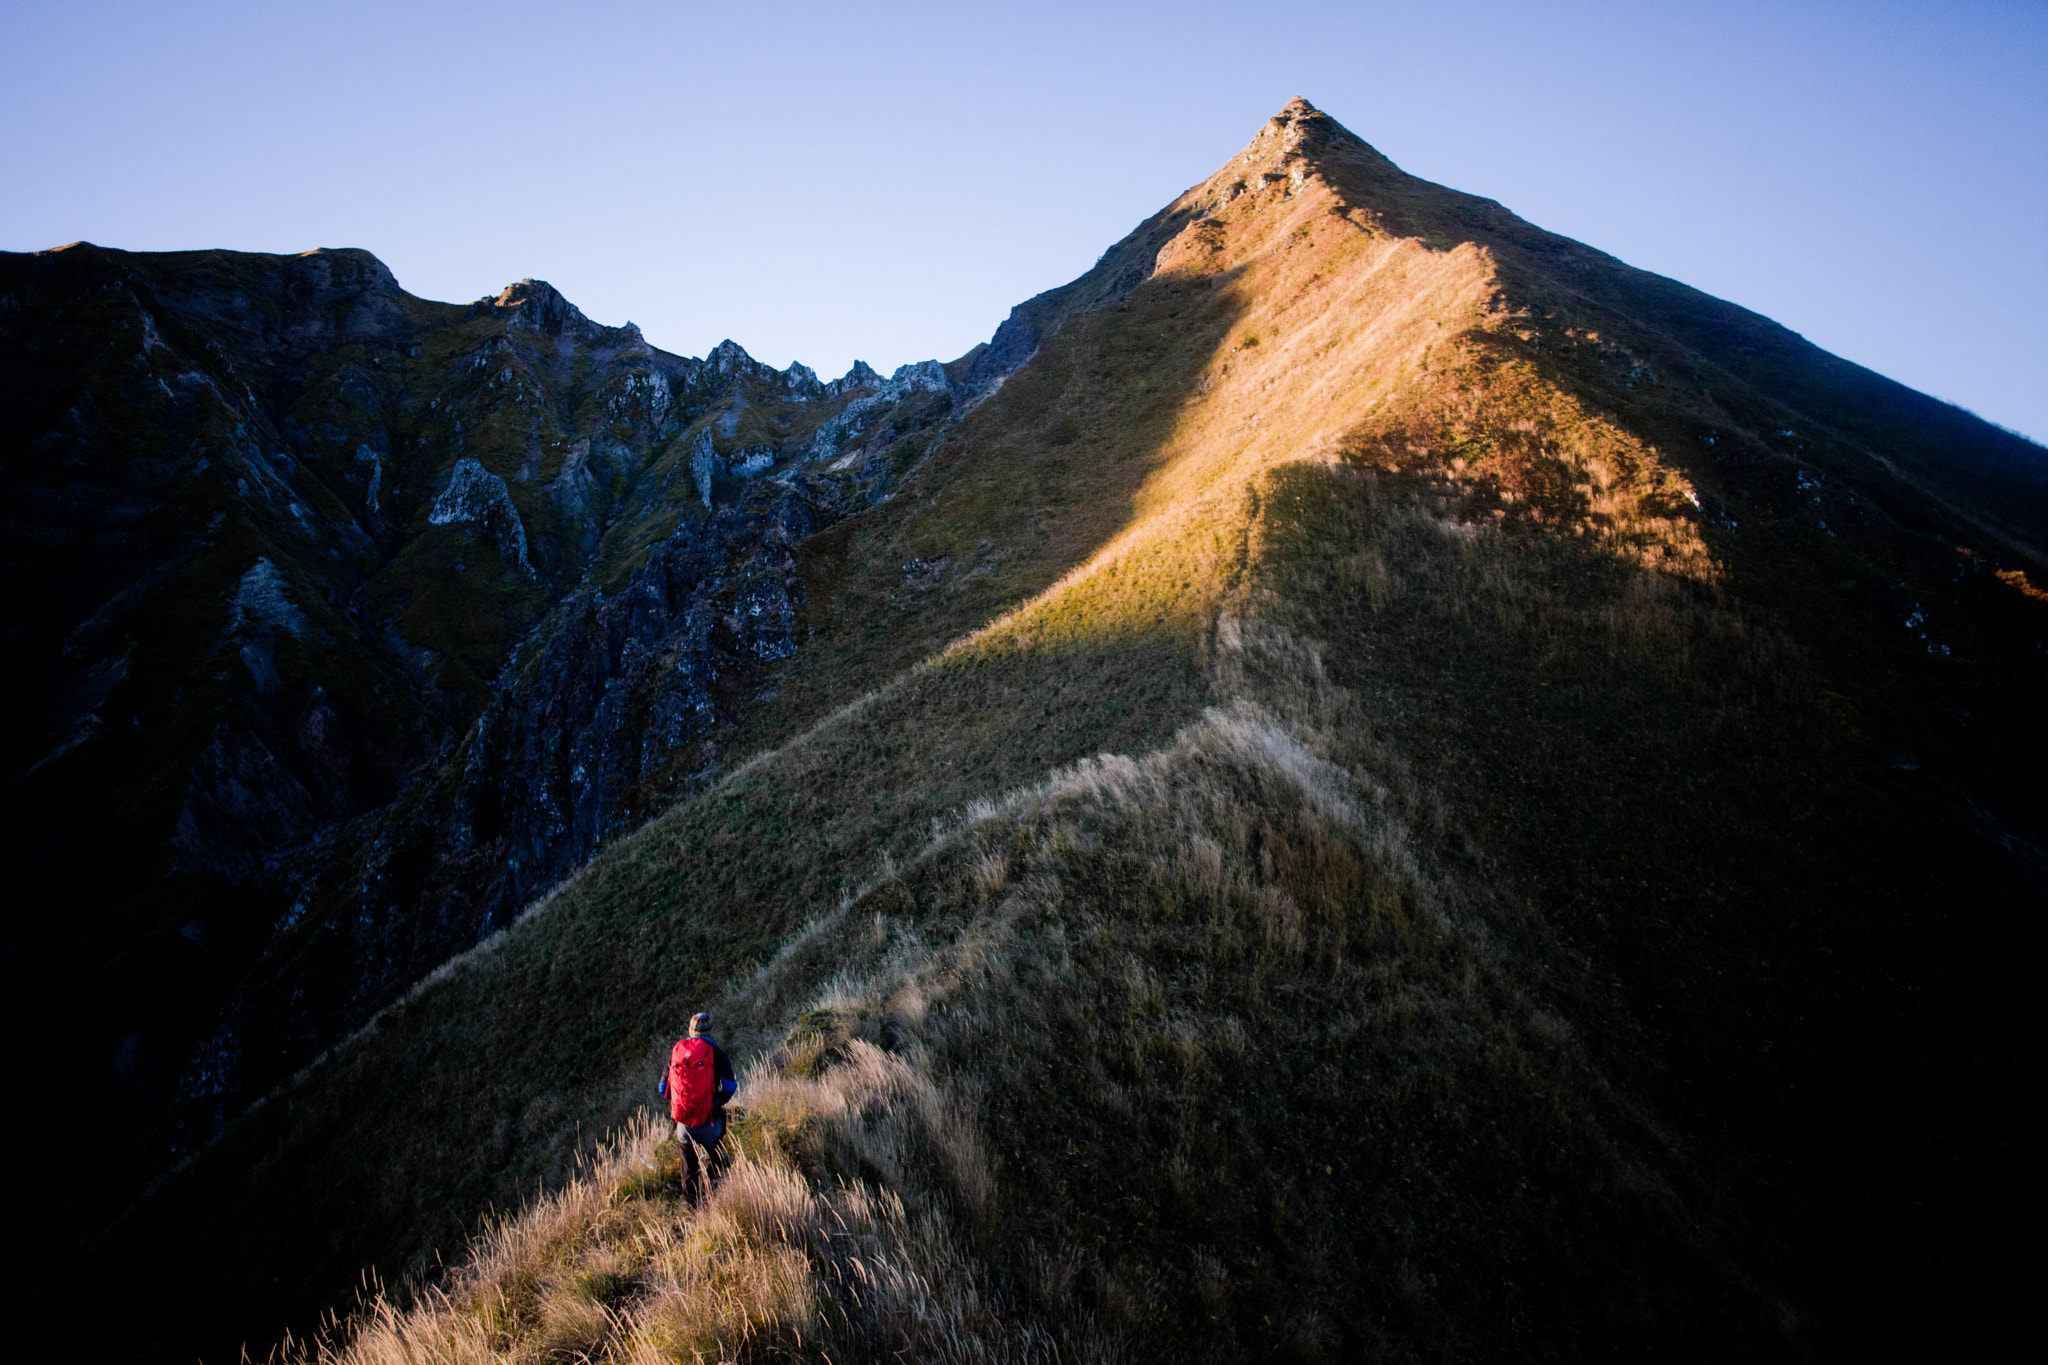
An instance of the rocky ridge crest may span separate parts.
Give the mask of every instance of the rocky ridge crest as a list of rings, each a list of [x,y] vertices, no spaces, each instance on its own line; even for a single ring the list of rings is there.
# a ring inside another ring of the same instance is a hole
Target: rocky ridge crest
[[[368,252],[132,254],[85,245],[0,258],[1,489],[21,593],[9,606],[11,744],[5,755],[0,851],[19,889],[4,924],[12,962],[37,962],[42,979],[92,983],[63,999],[21,982],[16,1008],[71,1037],[51,1084],[93,1090],[110,1069],[147,1139],[86,1154],[139,1171],[192,1144],[451,953],[476,943],[614,834],[715,772],[753,697],[800,653],[803,594],[791,550],[801,538],[888,497],[969,397],[935,361],[884,378],[863,363],[828,383],[800,364],[775,371],[728,339],[699,360],[652,348],[635,327],[596,324],[544,281],[524,280],[464,307],[417,300]],[[126,794],[98,818],[110,785]]]

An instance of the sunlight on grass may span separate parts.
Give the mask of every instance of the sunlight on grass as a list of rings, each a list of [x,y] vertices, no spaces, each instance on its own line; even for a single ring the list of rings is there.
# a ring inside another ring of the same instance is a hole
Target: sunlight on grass
[[[423,1251],[461,1215],[404,1208],[413,1286],[319,1348],[515,1358],[1099,1358],[1485,1354],[1469,1323],[1592,1356],[1631,1343],[1700,1339],[1733,1356],[1775,1339],[1725,1187],[1609,1076],[1639,1060],[1587,1044],[1562,1001],[1633,1041],[1592,950],[1609,914],[1676,918],[1637,900],[1649,864],[1726,915],[1723,885],[1771,905],[1749,863],[1804,875],[1771,795],[1862,742],[1785,632],[1728,592],[1729,515],[1711,468],[1683,446],[1709,399],[1658,383],[1615,331],[1458,223],[1466,198],[1431,189],[1375,197],[1368,150],[1246,178],[1291,133],[1273,131],[1148,226],[1141,270],[1113,255],[1024,369],[947,434],[902,496],[805,543],[808,651],[728,771],[598,856],[518,927],[427,984],[364,1045],[406,1050],[406,1075],[326,1125],[317,1083],[292,1097],[296,1139],[461,1170],[487,1144],[492,1166],[461,1191],[557,1190],[486,1233],[466,1269],[434,1282]],[[674,1020],[710,1003],[747,1071],[734,1177],[701,1209],[679,1204],[658,1130],[636,1119]],[[437,1096],[432,1151],[403,1146],[395,1093]],[[565,1169],[582,1121],[622,1133],[585,1171]],[[1746,836],[1738,859],[1689,823],[1703,809]],[[1680,939],[1655,981],[1702,987]],[[524,1107],[476,1099],[483,1078],[515,1077]]]

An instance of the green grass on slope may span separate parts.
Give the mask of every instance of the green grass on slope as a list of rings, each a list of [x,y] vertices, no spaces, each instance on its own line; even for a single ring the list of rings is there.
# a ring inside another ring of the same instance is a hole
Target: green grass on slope
[[[1208,693],[1192,641],[1163,636],[1062,652],[1000,652],[922,669],[601,854],[518,931],[383,1018],[375,1030],[246,1117],[115,1236],[181,1251],[144,1292],[183,1304],[158,1347],[232,1349],[344,1301],[366,1262],[393,1276],[417,1272],[437,1250],[460,1246],[478,1212],[564,1178],[576,1149],[641,1102],[654,1074],[645,1059],[809,918],[828,910],[886,854],[906,859],[961,805],[1093,752],[1149,749],[1194,713]]]
[[[568,1155],[639,1104],[680,1013],[716,995],[743,1050],[787,1040],[759,1075],[754,1174],[809,1212],[785,1220],[739,1202],[692,1221],[650,1187],[637,1222],[592,1217],[618,1259],[575,1268],[587,1244],[536,1250],[518,1314],[472,1321],[494,1351],[545,1344],[553,1292],[632,1311],[573,1349],[832,1351],[834,1360],[929,1347],[916,1331],[841,1294],[851,1263],[805,1239],[834,1219],[971,1289],[961,1311],[991,1355],[1095,1352],[1461,1357],[1498,1351],[1704,1356],[1861,1347],[1936,1319],[1922,1295],[1989,1300],[2000,1281],[1975,1246],[2013,1166],[1996,1075],[2018,1073],[2016,883],[2003,854],[1967,828],[1970,797],[1887,758],[1898,734],[1935,747],[1968,788],[2003,796],[2040,740],[2023,691],[2039,665],[2009,656],[1995,581],[1935,600],[1960,552],[1867,487],[1818,524],[1805,476],[1867,473],[1844,445],[1802,461],[1763,440],[1782,405],[1702,369],[1652,386],[1561,289],[1517,345],[1443,342],[1361,437],[1406,471],[1293,468],[1264,484],[1249,558],[1179,545],[1158,571],[1174,612],[1146,623],[1159,594],[1071,583],[1023,626],[890,682],[953,638],[1058,579],[1130,521],[1193,366],[1213,354],[1234,313],[1223,292],[1139,290],[1124,304],[1077,317],[949,439],[899,500],[806,547],[812,643],[751,741],[785,745],[601,855],[542,912],[246,1121],[139,1216],[137,1245],[179,1245],[192,1271],[146,1291],[211,1306],[203,1339],[239,1340],[328,1304],[366,1258],[397,1274],[454,1244],[482,1204],[569,1179]],[[1148,753],[1210,698],[1209,668],[1246,704],[1151,757],[1081,769],[919,852],[950,812],[1094,752]],[[1952,673],[1895,628],[1901,593],[1930,603],[1959,646]],[[1243,658],[1208,612],[1249,566]],[[779,1268],[754,1287],[690,1279],[744,1265]],[[1313,686],[1318,667],[1287,638],[1317,641],[1335,689]]]
[[[1702,1143],[1699,1175],[1738,1196],[1783,1255],[1781,1292],[1809,1322],[1800,1334],[1831,1353],[1864,1349],[1909,1331],[1953,1342],[1977,1329],[1930,1310],[1944,1298],[1994,1314],[2006,1279],[1983,1213],[2012,1188],[2016,1115],[2003,1076],[2020,1064],[2011,1017],[2027,895],[2004,852],[1968,827],[1966,806],[1886,753],[1892,714],[1919,699],[2017,715],[2011,644],[1985,626],[1969,657],[1930,659],[1919,642],[1845,603],[1818,610],[1828,585],[1779,549],[1736,543],[1728,581],[1711,587],[1641,572],[1561,539],[1445,533],[1484,497],[1427,475],[1296,469],[1277,477],[1268,497],[1267,571],[1276,618],[1324,642],[1329,670],[1422,785],[1438,793],[1499,883],[1544,911],[1526,949],[1608,1073]],[[2029,752],[2036,729],[2007,727],[2013,754]]]
[[[978,907],[986,920],[963,924],[958,948],[848,1022],[872,1041],[928,1054],[942,1094],[975,1097],[995,1194],[969,1225],[1022,1315],[1055,1331],[1066,1354],[1086,1356],[1121,1340],[1130,1359],[1449,1358],[1532,1348],[1572,1357],[1615,1350],[1694,1358],[1765,1350],[1775,1334],[1769,1309],[1727,1262],[1712,1200],[1692,1192],[1684,1152],[1606,1085],[1568,1022],[1546,1011],[1520,960],[1493,942],[1472,889],[1428,872],[1402,808],[1416,797],[1318,759],[1311,747],[1357,726],[1340,706],[1305,736],[1252,706],[1214,717],[1165,756],[1078,771],[1014,828],[988,828],[982,854],[907,880],[906,898],[937,920]],[[1282,656],[1279,689],[1297,685],[1305,660]]]
[[[1978,1098],[1988,1021],[1962,990],[1996,979],[1997,921],[1977,916],[1974,946],[1927,880],[1946,875],[1989,908],[2011,892],[1923,792],[1874,790],[1868,746],[1824,666],[1709,587],[1645,572],[1603,551],[1510,527],[1473,533],[1437,478],[1295,466],[1264,484],[1250,622],[1218,629],[1218,692],[1238,699],[1148,758],[1089,761],[977,818],[798,936],[735,999],[749,1034],[791,1026],[747,1081],[743,1181],[695,1214],[636,1175],[588,1206],[631,1212],[555,1223],[551,1241],[458,1273],[448,1304],[356,1339],[363,1363],[395,1341],[464,1332],[499,1354],[533,1348],[570,1317],[586,1262],[608,1266],[606,1318],[576,1348],[611,1357],[874,1358],[952,1338],[985,1358],[1100,1357],[1461,1359],[1498,1353],[1702,1359],[1856,1353],[1929,1327],[1963,1342],[1973,1325],[1928,1314],[1925,1295],[1959,1290],[1932,1232],[1968,1231],[1968,1201],[2010,1173],[1991,1161],[1977,1191],[1931,1158],[2006,1126]],[[833,1228],[858,1228],[862,1257],[944,1276],[955,1297],[845,1289],[853,1268]],[[892,1196],[905,1204],[892,1220],[861,1213]],[[643,886],[675,874],[655,856]],[[773,1286],[741,1272],[774,1263]]]
[[[122,1236],[178,1248],[190,1278],[165,1282],[164,1299],[188,1305],[166,1323],[165,1351],[198,1341],[237,1345],[346,1301],[365,1262],[399,1276],[459,1244],[483,1209],[563,1177],[580,1117],[586,1141],[642,1097],[619,1071],[786,935],[892,856],[902,857],[928,839],[933,819],[1091,752],[1148,750],[1197,712],[1209,693],[1201,652],[1211,603],[1243,560],[1204,541],[1176,574],[1171,611],[1155,611],[1144,585],[1127,579],[1077,592],[1072,619],[1040,614],[1032,643],[1000,636],[896,682],[947,645],[1058,581],[1131,521],[1137,496],[1181,414],[1187,386],[1233,322],[1238,308],[1221,277],[1183,303],[1156,291],[1138,307],[1073,317],[1028,366],[965,418],[896,499],[803,544],[798,553],[807,592],[804,653],[771,682],[782,695],[751,707],[734,759],[784,746],[751,770],[601,853],[541,922],[506,939],[484,961],[383,1023],[378,1034],[249,1118],[141,1208]],[[903,565],[913,557],[951,562],[929,587],[909,583]],[[878,689],[877,695],[813,730],[820,718]],[[1242,548],[1236,527],[1216,526],[1217,543]],[[203,1324],[188,1306],[195,1300],[214,1305]]]
[[[1019,371],[948,434],[897,500],[806,541],[800,556],[806,598],[804,651],[780,680],[781,697],[750,715],[746,749],[773,744],[1055,583],[1133,521],[1139,495],[1185,412],[1186,396],[1241,311],[1222,281],[1202,298],[1180,304],[1153,290],[1114,310],[1077,314]],[[1214,591],[1203,589],[1161,597],[1149,628],[1185,633],[1202,628]],[[947,565],[929,586],[912,586],[903,567],[913,559]]]
[[[347,1347],[350,1362],[502,1357],[568,1344],[596,1359],[885,1359],[899,1352],[978,1359],[1086,1359],[1452,1359],[1506,1351],[1703,1358],[1766,1353],[1778,1333],[1773,1306],[1730,1261],[1715,1199],[1696,1190],[1686,1150],[1604,1081],[1571,1023],[1545,1008],[1518,945],[1496,942],[1484,890],[1430,851],[1434,805],[1413,783],[1376,780],[1371,726],[1286,633],[1232,622],[1218,649],[1224,684],[1241,695],[1148,757],[1087,760],[974,819],[845,911],[809,928],[752,983],[796,1027],[746,1078],[739,1172],[705,1209],[679,1206],[654,1130],[641,1130],[599,1175],[505,1228],[451,1283],[450,1299],[372,1326]],[[591,1275],[603,1268],[607,1318],[589,1312]]]

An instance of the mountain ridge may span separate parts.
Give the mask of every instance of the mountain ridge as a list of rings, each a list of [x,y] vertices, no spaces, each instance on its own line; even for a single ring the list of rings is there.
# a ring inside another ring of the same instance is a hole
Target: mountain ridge
[[[1010,934],[946,888],[932,825],[1041,779],[1088,788],[1091,754],[1200,755],[1205,711],[1261,707],[1361,791],[1386,791],[1423,874],[1387,864],[1388,885],[1453,887],[1451,930],[1517,946],[1487,971],[1573,1021],[1604,1084],[1702,1154],[1677,1163],[1621,1136],[1622,1161],[1717,1231],[1670,1273],[1775,1285],[1777,1308],[1728,1290],[1725,1343],[1815,1309],[1831,1328],[1784,1327],[1783,1349],[1860,1339],[1840,1305],[1871,1303],[1817,1268],[1875,1226],[1812,1159],[1873,1111],[1852,1035],[1808,1020],[1808,995],[1885,1038],[1920,1092],[1963,1101],[1934,1078],[1935,1040],[1974,1037],[1992,1000],[1940,1019],[1990,949],[1958,939],[1915,963],[1898,955],[1943,920],[1928,896],[1941,868],[1995,911],[2025,903],[2024,860],[2001,864],[1967,807],[2023,852],[2041,819],[2020,775],[2040,736],[2026,716],[2032,600],[2010,588],[2039,563],[2007,539],[1961,546],[1943,508],[1884,459],[1968,502],[1987,478],[2026,508],[2032,456],[1933,400],[1877,395],[1916,423],[1903,438],[1858,411],[1870,384],[1780,328],[1408,176],[1299,100],[1214,175],[1144,223],[1079,280],[1020,305],[987,348],[955,365],[988,390],[917,462],[899,492],[794,543],[807,648],[739,733],[730,770],[559,887],[547,915],[422,989],[305,1084],[244,1119],[128,1230],[214,1223],[226,1173],[261,1165],[322,1224],[412,1264],[497,1194],[532,1178],[560,1185],[574,1117],[629,1118],[664,1019],[721,991],[764,1086],[807,1034],[922,1056],[970,1094],[1005,1095],[1006,1072],[983,1072],[887,985],[797,1022],[823,975],[766,991],[747,964],[866,953],[842,893],[915,963],[943,964],[976,934]],[[1262,915],[1288,989],[1288,904],[1351,913],[1285,872],[1292,840],[1334,838],[1274,813],[1261,863],[1219,843],[1221,886]],[[1054,930],[1101,935],[1129,910],[1086,889],[1087,811],[1037,851],[1023,831],[1008,856],[1034,875]],[[1478,1264],[1396,1241],[1373,1244],[1448,1285],[1436,1325],[1410,1318],[1406,1351],[1480,1327],[1453,1301]],[[300,1322],[361,1264],[261,1220],[249,1232],[302,1268]],[[1436,979],[1369,918],[1318,952],[1337,980],[1381,951]],[[1126,1271],[1107,1261],[1081,1320],[1106,1332],[1169,1331],[1118,1308]],[[1033,1313],[1058,1299],[970,1226],[963,1237]],[[1993,472],[1954,471],[1899,442],[1967,431]],[[1243,1292],[1329,1345],[1284,1284],[1248,1261]],[[386,1180],[402,1168],[415,1188],[348,1211],[306,1182]],[[220,1250],[205,1272],[258,1304],[261,1252]],[[490,1065],[534,1099],[510,1114],[467,1096]],[[1125,958],[1140,1016],[1154,977],[1183,1000],[1182,966]],[[1594,1343],[1627,1319],[1587,1318],[1542,1317],[1548,1340]],[[1016,1178],[1080,1225],[1102,1214],[997,1163],[998,1201]],[[1888,1231],[1847,1262],[1904,1275],[1906,1234]],[[1652,1283],[1647,1332],[1704,1330]],[[1107,1095],[1140,1095],[1120,1061],[1077,1052]],[[1750,936],[1801,965],[1791,980],[1738,961]],[[1457,1152],[1451,1135],[1412,1117],[1390,1122],[1422,1152]],[[1885,1151],[1942,1140],[1948,1118],[1912,1116]],[[1776,1181],[1828,1213],[1770,1213],[1754,1192]],[[1102,1196],[1150,1188],[1103,1149]],[[1702,829],[1640,813],[1679,800],[1713,813]],[[896,1188],[942,1212],[956,1197],[899,1172]],[[1870,943],[1831,941],[1814,920],[1875,924]],[[1939,832],[1889,849],[1829,803],[1881,830]],[[1267,1018],[1254,990],[1200,1006]],[[1933,995],[1911,1008],[1882,983],[1902,973]],[[1552,1247],[1547,1264],[1585,1294],[1588,1273]],[[1448,1101],[1513,1116],[1483,1090],[1452,1090]],[[1648,328],[1611,302],[1630,289],[1647,294]],[[1814,831],[1815,853],[1772,830],[1785,816]],[[1355,1275],[1324,1287],[1343,1301],[1380,1291]],[[997,387],[977,368],[992,352],[1018,362]],[[1993,946],[2018,931],[1998,912],[1975,932]],[[1116,1223],[1131,1255],[1177,1256]],[[1551,1172],[1557,1197],[1618,1209]],[[379,1095],[435,1094],[430,1120]],[[1012,1102],[994,1098],[958,1118],[972,1130]],[[1618,867],[1655,874],[1649,910]],[[1092,980],[1077,957],[1046,980]],[[1818,418],[1789,399],[1834,393]],[[1446,1074],[1481,1076],[1453,1045]]]
[[[153,1137],[81,1156],[146,1170],[189,1143],[533,894],[643,797],[630,791],[556,792],[593,765],[659,783],[712,763],[732,702],[704,691],[722,665],[738,681],[789,645],[720,624],[735,590],[788,629],[773,542],[886,495],[913,451],[889,447],[954,399],[952,381],[932,362],[885,379],[863,364],[826,383],[800,364],[775,372],[729,340],[699,361],[650,348],[635,328],[596,325],[544,282],[527,280],[465,306],[414,299],[370,253],[348,248],[281,256],[205,251],[139,257],[84,244],[4,262],[13,560],[36,590],[16,600],[8,637],[39,663],[9,678],[16,715],[5,832],[19,894],[7,938],[88,989],[61,1001],[22,981],[16,1010],[73,1020],[45,1079],[63,1094],[104,1066]],[[642,773],[641,720],[601,725],[578,755],[530,764],[526,793],[483,762],[419,785],[493,706],[544,735],[574,717],[574,694],[536,715],[500,694],[513,645],[576,600],[611,624],[557,662],[604,687],[624,663],[622,627],[602,599],[637,582],[661,600],[637,611],[641,670],[679,648],[697,660],[695,692],[646,705],[673,750],[693,725],[711,745],[676,774]],[[448,803],[488,779],[511,801],[582,807],[566,837],[529,829],[521,857],[466,871],[454,909],[444,900],[451,850],[478,821]],[[342,946],[297,943],[337,929],[334,901],[356,887]],[[63,916],[42,905],[52,895],[101,903],[94,917]],[[821,445],[852,450],[835,472],[805,469]],[[424,895],[438,903],[415,923],[395,911]],[[125,800],[99,814],[108,784]]]

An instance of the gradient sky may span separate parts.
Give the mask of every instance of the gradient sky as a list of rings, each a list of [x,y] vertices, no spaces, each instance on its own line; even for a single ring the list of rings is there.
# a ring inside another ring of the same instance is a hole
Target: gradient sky
[[[1303,94],[1414,174],[1496,199],[1527,219],[1776,318],[1820,345],[2037,439],[2048,433],[2048,3],[1662,4],[921,4],[152,4],[0,0],[0,248],[29,251],[81,239],[132,249],[367,247],[416,295],[467,301],[527,275],[548,279],[599,322],[637,321],[655,345],[699,355],[728,335],[778,367],[799,358],[824,374],[959,353],[990,334],[1012,304],[1073,277],[1139,221],[1221,165],[1290,95]]]

